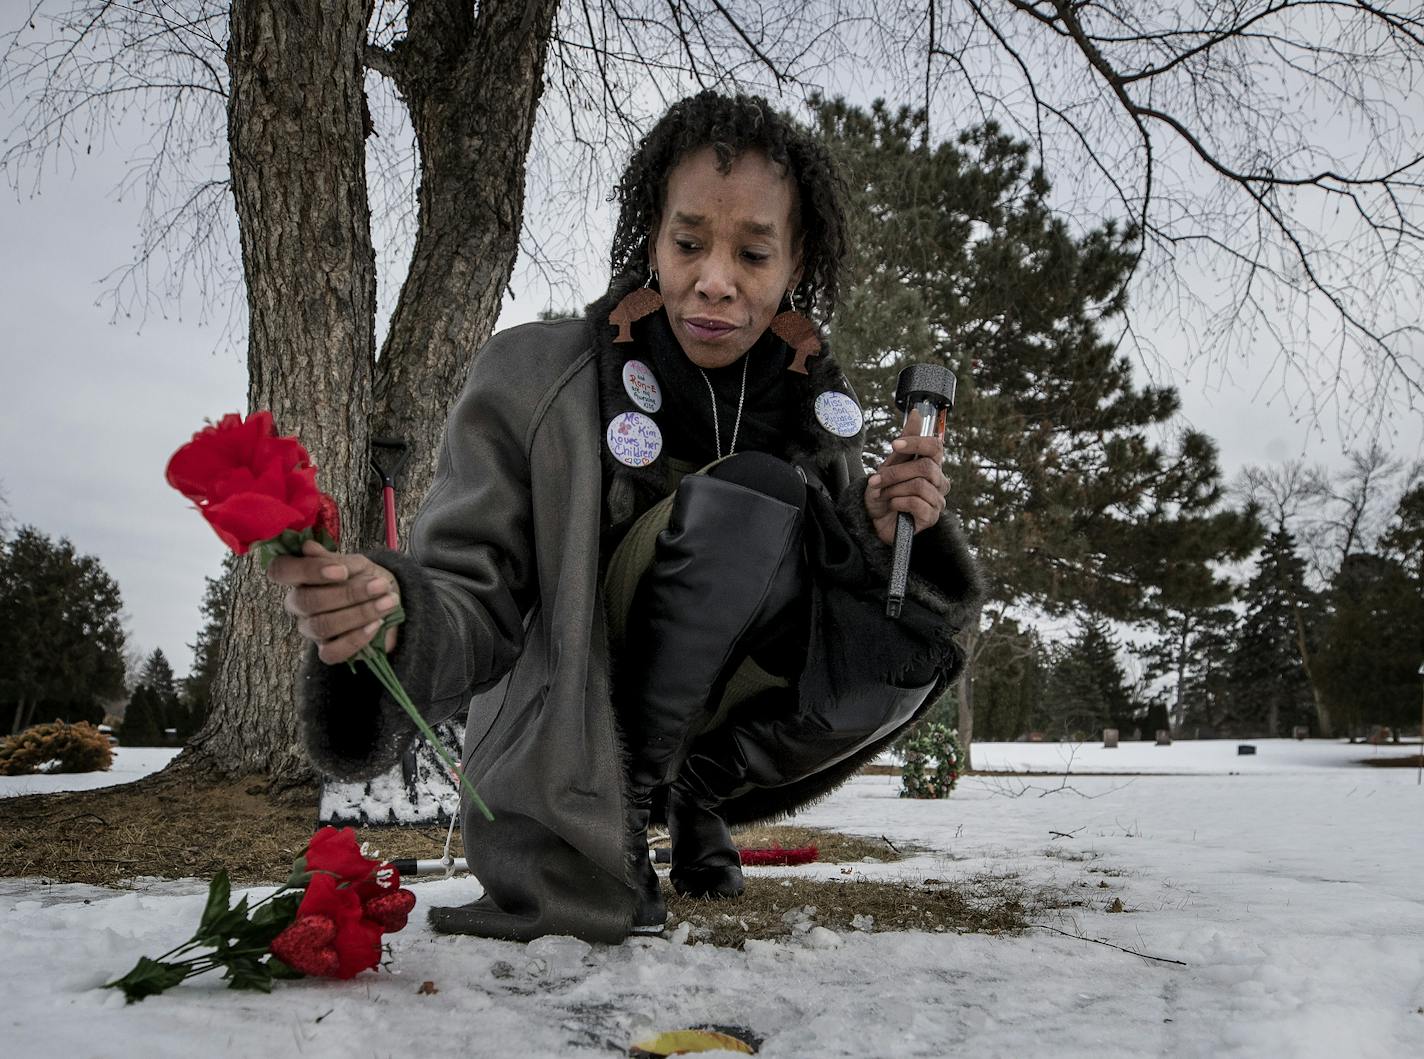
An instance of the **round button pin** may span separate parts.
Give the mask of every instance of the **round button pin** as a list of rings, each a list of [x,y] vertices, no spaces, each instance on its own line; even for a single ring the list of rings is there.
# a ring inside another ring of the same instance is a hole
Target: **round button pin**
[[[642,410],[649,413],[657,412],[663,403],[659,384],[651,369],[643,362],[636,360],[629,360],[623,367],[622,377],[625,390],[630,399]]]
[[[606,442],[615,459],[626,466],[637,468],[646,466],[656,460],[660,454],[663,442],[659,427],[650,417],[637,412],[626,412],[617,416],[609,423],[606,434]]]
[[[814,404],[815,415],[821,426],[829,432],[840,437],[852,437],[859,433],[863,426],[863,416],[860,408],[853,398],[844,393],[836,391],[827,391],[818,395]]]

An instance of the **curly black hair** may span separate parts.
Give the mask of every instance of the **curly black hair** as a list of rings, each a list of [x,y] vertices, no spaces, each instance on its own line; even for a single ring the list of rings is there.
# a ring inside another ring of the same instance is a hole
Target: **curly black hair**
[[[739,155],[752,149],[763,152],[796,182],[800,208],[799,233],[803,241],[803,276],[795,291],[798,305],[813,307],[826,320],[835,310],[841,265],[846,252],[846,183],[826,146],[786,113],[774,109],[764,98],[739,94],[729,96],[706,90],[675,103],[638,144],[612,197],[619,205],[619,216],[612,246],[611,261],[614,288],[641,284],[648,276],[648,249],[664,206],[668,175],[686,155],[708,145],[716,150],[719,171],[726,172]]]

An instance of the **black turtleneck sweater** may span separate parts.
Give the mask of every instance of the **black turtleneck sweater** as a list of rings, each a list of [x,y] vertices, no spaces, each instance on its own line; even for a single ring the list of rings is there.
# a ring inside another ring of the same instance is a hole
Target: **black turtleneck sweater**
[[[664,408],[659,416],[668,457],[701,467],[718,457],[709,383],[716,395],[717,422],[720,427],[722,454],[728,456],[736,423],[744,368],[746,372],[746,387],[735,451],[759,451],[782,457],[797,422],[799,395],[788,368],[794,351],[768,329],[742,358],[724,368],[700,369],[687,356],[675,338],[665,312],[660,311],[649,317],[640,337],[663,389]]]

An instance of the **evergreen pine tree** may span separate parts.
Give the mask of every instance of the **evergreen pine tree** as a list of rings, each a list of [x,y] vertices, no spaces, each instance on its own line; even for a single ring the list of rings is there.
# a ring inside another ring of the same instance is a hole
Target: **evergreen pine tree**
[[[121,693],[124,674],[122,604],[118,587],[96,558],[77,554],[69,540],[54,541],[33,527],[24,525],[10,538],[0,542],[0,659],[0,700],[10,712],[12,731],[18,732],[40,717],[39,708],[65,719],[87,719],[106,701]]]
[[[1125,674],[1118,660],[1118,644],[1106,622],[1096,615],[1080,618],[1074,635],[1062,650],[1049,676],[1046,697],[1046,713],[1054,733],[1066,738],[1093,738],[1105,727],[1116,727],[1126,738],[1135,728],[1135,707]]]
[[[1238,622],[1227,673],[1228,699],[1220,719],[1224,731],[1240,734],[1288,735],[1295,725],[1314,726],[1315,716],[1311,685],[1302,663],[1301,637],[1307,638],[1306,650],[1313,650],[1316,620],[1315,596],[1306,583],[1304,562],[1297,553],[1293,535],[1279,527],[1268,537],[1252,577],[1239,594],[1244,610]]]
[[[1237,628],[1237,615],[1229,608],[1223,607],[1195,613],[1187,634],[1185,646],[1170,657],[1168,673],[1178,678],[1168,691],[1172,728],[1192,738],[1216,732],[1226,726],[1230,716],[1231,696],[1228,677]],[[1149,661],[1149,674],[1158,663]]]
[[[131,695],[126,708],[119,736],[122,744],[130,746],[156,746],[164,744],[163,731],[162,705],[152,688],[144,683],[140,683]]]
[[[975,676],[975,728],[980,739],[994,741],[1013,740],[1043,725],[1044,696],[1048,665],[1042,642],[1034,629],[1021,627],[1011,619],[1004,618],[985,636]]]
[[[1220,684],[1220,672],[1231,648],[1236,616],[1229,607],[1209,604],[1214,592],[1197,605],[1181,604],[1174,608],[1157,610],[1149,619],[1158,636],[1137,652],[1143,661],[1147,682],[1163,681],[1160,712],[1155,710],[1148,726],[1153,730],[1165,729],[1179,731],[1187,727],[1189,716],[1194,725],[1214,727],[1221,704],[1215,697]],[[1228,595],[1220,603],[1229,602],[1231,587],[1223,582],[1220,589]]]
[[[1316,657],[1316,673],[1329,699],[1335,724],[1354,735],[1365,735],[1374,724],[1394,728],[1418,722],[1419,678],[1417,674],[1424,647],[1424,606],[1416,585],[1399,561],[1366,552],[1348,555],[1326,594],[1330,612],[1322,625],[1321,647]]]
[[[1220,511],[1221,494],[1215,447],[1204,435],[1183,430],[1166,446],[1156,440],[1179,406],[1172,388],[1135,384],[1130,364],[1104,332],[1125,309],[1124,287],[1134,261],[1135,233],[1110,222],[1077,235],[1050,207],[1047,178],[1029,164],[1030,148],[990,124],[963,132],[951,143],[931,144],[924,115],[877,104],[868,112],[839,101],[812,102],[821,133],[843,157],[854,197],[843,297],[831,330],[835,347],[866,412],[869,454],[883,454],[897,428],[892,396],[899,369],[915,361],[949,365],[958,375],[958,395],[946,441],[950,497],[979,560],[991,595],[985,610],[1000,613],[1010,607],[1061,613],[1077,609],[1121,619],[1138,619],[1158,588],[1183,564],[1199,563],[1239,530],[1240,514]],[[982,652],[979,628],[960,634],[970,660],[960,683],[960,735],[972,755],[975,670]]]
[[[217,578],[205,578],[205,592],[200,608],[202,623],[195,642],[190,645],[194,653],[192,668],[183,685],[184,724],[180,728],[180,734],[185,740],[200,729],[206,721],[210,700],[210,689],[217,671],[219,646],[228,612],[228,605],[236,575],[237,556],[229,554],[224,557],[222,570]]]
[[[1416,484],[1401,495],[1390,523],[1380,542],[1382,552],[1398,561],[1420,590],[1424,590],[1424,484]]]
[[[164,734],[167,729],[178,729],[183,727],[182,709],[172,668],[161,648],[156,648],[147,658],[140,676],[139,685],[147,687],[151,694],[160,735]]]

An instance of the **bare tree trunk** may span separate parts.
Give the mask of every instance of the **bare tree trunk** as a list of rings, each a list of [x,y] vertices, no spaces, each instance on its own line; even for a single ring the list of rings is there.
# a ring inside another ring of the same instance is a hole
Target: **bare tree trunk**
[[[557,0],[484,0],[476,15],[468,0],[431,0],[410,6],[408,37],[390,50],[370,47],[365,36],[371,0],[343,0],[317,8],[265,0],[237,0],[232,7],[229,125],[232,171],[250,308],[249,405],[272,410],[281,431],[298,433],[321,469],[321,486],[342,505],[348,550],[380,542],[383,535],[368,462],[370,436],[391,436],[407,443],[409,458],[398,498],[398,519],[407,525],[430,483],[446,416],[466,377],[472,352],[490,335],[516,257],[522,220],[525,163],[543,84],[543,68]],[[251,563],[240,566],[213,686],[211,713],[192,746],[218,772],[266,774],[278,789],[313,777],[298,740],[293,680],[303,652],[275,592]],[[410,110],[420,152],[419,223],[414,254],[379,363],[374,359],[375,277],[364,159],[369,120],[361,83],[367,66],[393,79]]]
[[[1180,731],[1184,724],[1185,716],[1185,669],[1187,662],[1187,649],[1190,632],[1190,617],[1184,613],[1182,619],[1176,662],[1177,676],[1172,714],[1169,718],[1169,730]]]
[[[27,726],[29,713],[31,708],[31,701],[24,698],[21,698],[16,705],[14,717],[12,725],[12,734],[16,734],[22,731]]]
[[[287,4],[276,0],[235,0],[231,9],[229,128],[230,164],[249,307],[249,407],[271,409],[280,432],[298,434],[320,469],[320,486],[338,500],[350,526],[363,525],[374,342],[375,272],[363,154],[367,123],[362,78],[369,0],[338,0],[320,5]],[[281,608],[280,595],[253,563],[240,564],[212,691],[212,711],[192,745],[211,768],[226,774],[265,773],[280,787],[305,781],[313,774],[298,742],[293,686],[302,648]]]
[[[473,355],[491,334],[517,254],[524,207],[524,172],[543,84],[543,72],[557,0],[484,0],[475,19],[468,0],[441,0],[411,6],[407,38],[395,50],[367,49],[369,66],[391,78],[409,108],[420,151],[417,236],[410,269],[399,297],[376,373],[372,436],[397,438],[409,447],[398,495],[398,523],[407,527],[431,482],[446,416],[465,381]],[[371,504],[365,529],[368,540],[381,539],[380,508]]]
[[[1333,726],[1329,704],[1312,672],[1311,657],[1307,644],[1304,621],[1299,606],[1295,606],[1294,611],[1297,647],[1302,666],[1311,688],[1317,719],[1318,735],[1323,738],[1331,738],[1333,734]]]
[[[973,664],[980,635],[977,625],[972,629],[965,629],[961,634],[961,644],[965,651],[966,661],[958,679],[959,702],[958,709],[958,730],[960,743],[963,751],[963,760],[961,764],[961,772],[969,772],[972,768],[972,746],[974,715],[973,692]]]

